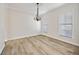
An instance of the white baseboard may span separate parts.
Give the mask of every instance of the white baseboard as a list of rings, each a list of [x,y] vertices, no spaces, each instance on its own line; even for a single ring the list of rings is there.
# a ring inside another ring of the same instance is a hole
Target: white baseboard
[[[60,39],[54,36],[47,34],[41,34],[41,35],[44,35],[49,37],[54,38],[61,41],[66,42],[73,45],[78,46],[79,46],[79,44],[74,42],[71,42],[66,40]],[[26,35],[13,38],[8,38],[8,40],[5,40],[5,41],[18,39],[26,37],[35,36],[40,34],[32,34],[34,35],[27,35],[29,36]]]
[[[41,34],[34,34],[32,35],[28,35],[20,36],[12,38],[8,38],[7,40],[4,41],[12,40],[19,39],[23,38],[28,37],[39,35]]]
[[[42,34],[51,38],[55,38],[56,39],[67,43],[77,46],[79,46],[79,44],[74,42],[71,42],[66,40],[60,39],[51,35],[47,34]]]

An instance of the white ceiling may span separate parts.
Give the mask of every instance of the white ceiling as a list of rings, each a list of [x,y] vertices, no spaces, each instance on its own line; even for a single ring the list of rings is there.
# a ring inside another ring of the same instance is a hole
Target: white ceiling
[[[34,3],[9,3],[8,6],[8,8],[17,10],[25,12],[27,12],[33,15],[36,14],[36,4]],[[59,7],[65,4],[63,3],[40,3],[39,10],[40,8],[39,13],[42,14],[43,14],[49,11]]]

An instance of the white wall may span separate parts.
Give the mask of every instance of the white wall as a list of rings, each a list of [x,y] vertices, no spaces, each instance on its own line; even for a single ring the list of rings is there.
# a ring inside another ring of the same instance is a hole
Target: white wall
[[[30,36],[37,35],[40,33],[40,22],[38,22],[34,20],[34,16],[29,14],[30,13],[21,12],[23,11],[16,10],[9,8],[8,9],[8,14],[7,18],[8,16],[7,21],[7,27],[8,37],[9,41],[11,39],[16,39],[17,38]]]
[[[78,12],[79,14],[78,10],[79,12],[78,5],[79,4],[66,4],[54,10],[49,11],[49,12],[42,15],[42,21],[41,25],[42,31],[43,34],[53,38],[55,38],[66,42],[74,44],[79,46],[79,25],[78,27],[79,23],[78,24],[79,21],[78,16],[79,18],[78,14],[79,16]],[[73,34],[72,33],[73,37],[71,38],[69,38],[61,36],[58,34],[58,18],[61,14],[62,15],[67,13],[71,13],[73,17],[73,27],[72,31],[73,30],[72,32]],[[43,28],[45,27],[47,26],[47,30]],[[46,32],[43,31],[46,30]]]
[[[6,38],[6,28],[5,23],[6,13],[5,4],[0,4],[0,55],[5,45],[5,42],[4,42]]]
[[[42,22],[38,22],[34,20],[34,16],[29,14],[30,13],[25,13],[25,12],[9,8],[8,7],[7,20],[6,19],[7,34],[8,40],[11,39],[22,37],[31,36],[40,34],[40,23],[41,25],[41,30],[42,34],[48,35],[48,36],[59,39],[60,40],[64,41],[78,45],[79,45],[79,39],[78,41],[79,37],[79,33],[78,35],[79,31],[79,29],[78,24],[79,26],[78,21],[79,21],[78,18],[78,12],[79,14],[78,9],[79,11],[77,4],[67,4],[65,5],[60,7],[56,9],[49,11],[49,12],[42,15]],[[71,38],[63,37],[58,34],[58,17],[63,14],[68,13],[69,12],[73,14],[73,37]]]

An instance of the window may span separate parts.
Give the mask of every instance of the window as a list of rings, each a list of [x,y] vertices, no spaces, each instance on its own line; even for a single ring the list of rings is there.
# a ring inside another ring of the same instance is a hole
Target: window
[[[68,13],[68,14],[63,15],[59,17],[59,35],[65,36],[66,37],[70,37],[71,39],[72,35],[72,15]]]

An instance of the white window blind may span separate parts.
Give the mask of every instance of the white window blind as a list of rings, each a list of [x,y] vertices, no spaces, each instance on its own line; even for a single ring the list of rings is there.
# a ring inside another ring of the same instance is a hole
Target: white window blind
[[[67,37],[72,37],[72,14],[68,14],[70,13],[66,14],[61,16],[59,16],[59,35],[61,35]]]

